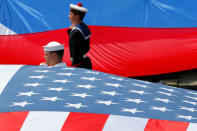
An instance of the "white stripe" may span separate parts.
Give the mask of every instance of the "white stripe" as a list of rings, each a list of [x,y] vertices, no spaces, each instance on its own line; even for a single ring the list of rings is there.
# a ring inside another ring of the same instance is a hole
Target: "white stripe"
[[[37,111],[33,111],[29,113],[20,131],[60,131],[63,125],[69,114],[69,112],[57,112]]]
[[[0,81],[1,79],[0,86],[0,94],[1,94],[6,86],[10,80],[14,75],[23,65],[0,65]]]
[[[0,35],[10,35],[17,34],[2,24],[0,22]]]
[[[148,121],[148,119],[142,118],[132,117],[122,116],[114,115],[110,115],[103,129],[103,131],[144,131],[146,125]]]
[[[187,131],[197,131],[197,124],[195,123],[189,123],[189,127],[188,127]]]

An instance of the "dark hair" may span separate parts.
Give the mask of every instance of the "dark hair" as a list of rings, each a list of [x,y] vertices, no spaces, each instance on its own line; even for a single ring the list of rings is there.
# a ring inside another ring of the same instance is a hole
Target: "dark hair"
[[[85,12],[77,11],[79,10],[70,9],[70,12],[74,13],[74,15],[79,15],[80,16],[80,20],[83,20],[86,13]]]
[[[62,60],[63,59],[64,51],[65,50],[59,50],[57,51],[51,51],[51,55],[52,53],[56,53],[58,57],[59,60]]]

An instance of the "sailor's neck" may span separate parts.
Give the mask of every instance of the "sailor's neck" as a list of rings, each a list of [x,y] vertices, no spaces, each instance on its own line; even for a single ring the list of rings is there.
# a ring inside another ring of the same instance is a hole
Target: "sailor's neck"
[[[73,24],[75,26],[79,24],[83,23],[83,21],[80,21]]]

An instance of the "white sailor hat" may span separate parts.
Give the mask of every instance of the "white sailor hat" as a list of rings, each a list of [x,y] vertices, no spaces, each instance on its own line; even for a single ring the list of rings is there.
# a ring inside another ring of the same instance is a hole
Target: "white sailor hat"
[[[83,7],[82,8],[82,3],[78,3],[77,5],[71,4],[70,3],[70,8],[78,11],[84,12],[88,12],[88,9],[87,9]]]
[[[46,46],[42,46],[44,47],[44,51],[54,51],[63,50],[64,48],[65,47],[61,44],[57,42],[53,41],[51,42],[49,42]]]

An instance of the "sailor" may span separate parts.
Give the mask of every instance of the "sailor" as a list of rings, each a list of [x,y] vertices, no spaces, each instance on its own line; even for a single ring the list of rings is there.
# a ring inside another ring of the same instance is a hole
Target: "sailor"
[[[76,4],[78,5],[70,4],[70,13],[68,17],[69,17],[70,21],[72,24],[68,30],[69,40],[69,47],[72,64],[72,67],[77,67],[89,69],[92,69],[92,66],[90,58],[86,55],[88,52],[90,48],[89,42],[90,44],[90,39],[91,33],[88,27],[83,21],[85,15],[88,10],[89,9],[84,8],[81,3]]]
[[[57,42],[53,41],[51,42],[50,42],[45,46],[44,47],[44,57],[46,61],[46,62],[41,63],[40,65],[45,66],[65,66],[66,68],[66,63],[62,62],[63,57],[64,53],[64,46],[61,44]]]

